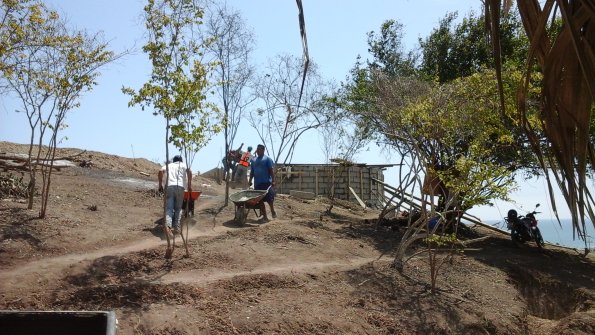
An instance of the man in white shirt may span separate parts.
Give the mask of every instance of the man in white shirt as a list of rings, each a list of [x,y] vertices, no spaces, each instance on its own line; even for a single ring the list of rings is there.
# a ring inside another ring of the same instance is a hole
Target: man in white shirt
[[[158,176],[159,182],[159,191],[164,192],[163,176],[167,173],[167,177],[165,187],[167,187],[166,212],[166,221],[165,232],[171,237],[173,237],[171,228],[173,222],[173,233],[178,234],[180,231],[180,226],[181,212],[185,189],[192,193],[191,183],[192,181],[192,174],[191,169],[186,166],[180,155],[175,155],[171,163],[164,165],[159,172]]]

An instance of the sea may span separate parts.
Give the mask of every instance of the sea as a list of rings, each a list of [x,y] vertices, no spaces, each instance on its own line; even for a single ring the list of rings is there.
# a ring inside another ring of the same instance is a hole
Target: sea
[[[538,226],[546,243],[548,243],[584,250],[585,246],[591,250],[595,250],[595,229],[592,222],[588,220],[585,222],[586,226],[586,239],[584,240],[573,234],[572,219],[560,219],[560,221],[549,219],[541,219],[537,215],[538,222]],[[501,220],[484,220],[483,222],[487,224],[503,230],[507,230],[506,224],[503,219]]]

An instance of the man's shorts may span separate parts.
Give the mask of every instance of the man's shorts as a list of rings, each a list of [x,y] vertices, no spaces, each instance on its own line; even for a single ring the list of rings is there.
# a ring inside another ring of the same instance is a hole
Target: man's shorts
[[[275,196],[275,193],[273,188],[271,187],[268,192],[266,196],[263,199],[263,201],[268,202],[273,201]],[[261,184],[256,184],[254,188],[256,190],[267,190],[271,184],[272,183],[259,183]]]

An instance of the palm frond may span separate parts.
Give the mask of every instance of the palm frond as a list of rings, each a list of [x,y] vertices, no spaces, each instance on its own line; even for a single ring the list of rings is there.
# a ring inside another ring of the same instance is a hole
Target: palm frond
[[[519,116],[525,127],[525,131],[544,170],[550,191],[550,197],[554,210],[556,205],[551,192],[552,188],[548,172],[551,170],[571,212],[573,225],[580,238],[585,238],[585,221],[587,217],[595,224],[595,202],[591,193],[587,186],[587,169],[595,167],[595,158],[593,144],[590,140],[589,133],[595,97],[595,3],[590,0],[547,0],[542,6],[538,0],[518,0],[517,4],[524,27],[531,44],[528,55],[527,67],[523,89],[517,93]],[[549,151],[542,152],[538,137],[535,132],[529,125],[526,115],[527,88],[534,62],[540,67],[543,75],[541,103],[541,119],[544,132],[549,143]],[[499,15],[492,12],[504,10],[500,0],[486,0],[486,15],[492,19],[489,29],[493,43],[497,43],[498,23]],[[559,9],[562,22],[562,29],[553,36],[548,36],[546,28],[549,21],[555,19]],[[497,56],[498,48],[494,47],[496,63],[501,62]],[[495,70],[500,71],[499,65]]]

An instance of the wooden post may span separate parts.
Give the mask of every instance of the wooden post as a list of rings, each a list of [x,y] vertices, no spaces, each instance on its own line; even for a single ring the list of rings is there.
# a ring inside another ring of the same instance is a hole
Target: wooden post
[[[360,190],[359,195],[362,200],[364,198],[363,193],[363,167],[360,166],[359,168],[360,176]]]
[[[370,167],[367,168],[368,172],[368,177],[369,195],[369,199],[374,203],[378,205],[379,205],[376,199],[372,199],[372,193],[373,195],[372,188],[372,171]]]
[[[359,198],[357,194],[353,189],[354,188],[349,187],[349,189],[353,194],[357,201],[360,205],[361,206],[365,209],[366,207],[365,203]]]
[[[351,188],[351,182],[350,175],[351,177],[350,171],[351,173],[351,167],[348,167],[347,170],[347,187],[350,188]],[[351,195],[349,194],[351,193],[346,190],[347,196],[347,200],[350,201]]]
[[[315,168],[315,195],[318,196],[319,184],[318,185],[319,179],[318,181],[319,175],[319,169],[317,168]]]
[[[331,171],[332,176],[331,177],[331,189],[330,187],[331,192],[331,196],[335,198],[336,198],[335,178],[335,171],[334,167],[329,167],[329,168]]]

